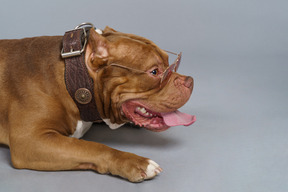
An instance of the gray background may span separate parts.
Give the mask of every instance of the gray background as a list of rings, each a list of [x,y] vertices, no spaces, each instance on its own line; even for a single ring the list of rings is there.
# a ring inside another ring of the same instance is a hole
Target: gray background
[[[117,149],[136,153],[143,156],[149,157],[159,163],[165,171],[155,179],[138,184],[133,184],[116,177],[103,175],[88,171],[44,172],[25,170],[16,170],[11,167],[9,149],[0,145],[0,191],[71,191],[153,191],[234,192],[288,192],[288,150],[287,146],[288,126],[287,78],[288,66],[288,0],[282,0],[164,0],[147,0],[143,1],[133,0],[92,1],[86,0],[49,1],[29,0],[22,1],[2,0],[0,7],[0,38],[19,38],[44,35],[60,35],[82,22],[92,22],[101,29],[108,25],[122,32],[134,33],[151,39],[162,48],[176,52],[183,51],[183,59],[178,72],[193,76],[195,80],[194,92],[189,102],[180,110],[197,115],[197,122],[189,127],[175,127],[163,133],[155,133],[127,126],[113,132],[104,124],[96,125],[84,138],[104,143]]]

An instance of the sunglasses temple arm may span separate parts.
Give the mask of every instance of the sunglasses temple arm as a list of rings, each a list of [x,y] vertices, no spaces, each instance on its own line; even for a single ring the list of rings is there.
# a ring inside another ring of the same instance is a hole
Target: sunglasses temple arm
[[[170,51],[164,50],[166,52],[171,54],[178,55],[178,54]]]

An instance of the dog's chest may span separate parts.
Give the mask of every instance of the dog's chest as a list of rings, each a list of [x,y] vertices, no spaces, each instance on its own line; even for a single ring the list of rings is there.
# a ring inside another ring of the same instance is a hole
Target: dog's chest
[[[70,137],[79,138],[81,138],[91,127],[93,123],[93,122],[78,121],[77,124],[75,131],[72,136],[71,134]],[[103,120],[112,130],[116,129],[120,127],[125,124],[115,124],[111,123],[110,119],[103,119]]]
[[[69,137],[80,138],[91,128],[91,127],[93,123],[92,122],[78,121],[77,124],[75,132]]]

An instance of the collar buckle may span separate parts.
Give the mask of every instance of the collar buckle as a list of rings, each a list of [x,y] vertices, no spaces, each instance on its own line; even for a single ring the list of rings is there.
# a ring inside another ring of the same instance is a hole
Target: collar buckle
[[[82,41],[82,45],[80,50],[75,50],[72,48],[71,47],[70,52],[64,52],[64,47],[61,52],[61,56],[63,59],[71,57],[80,56],[85,50],[87,42],[88,36],[86,31],[89,29],[94,28],[95,28],[93,24],[88,22],[84,22],[86,23],[82,23],[74,28],[74,30],[68,31],[67,32],[67,33],[81,29],[83,30],[83,34],[82,37],[83,35],[85,36],[80,39],[84,38],[84,41]]]
[[[82,46],[81,50],[75,50],[72,48],[71,47],[70,52],[64,52],[64,47],[61,52],[61,56],[63,59],[71,57],[80,56],[84,51],[86,47],[87,41],[87,35],[86,30],[85,28],[81,28],[83,29],[84,41],[83,43],[82,41]],[[78,30],[78,28],[75,28],[75,30]]]

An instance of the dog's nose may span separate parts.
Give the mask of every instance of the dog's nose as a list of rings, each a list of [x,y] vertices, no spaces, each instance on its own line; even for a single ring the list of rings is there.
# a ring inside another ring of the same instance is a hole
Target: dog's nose
[[[176,77],[174,81],[174,85],[177,87],[183,85],[188,88],[191,89],[193,89],[194,81],[192,77],[188,76],[178,76],[180,77]]]
[[[193,88],[194,81],[192,77],[188,76],[185,78],[184,85],[185,87],[189,88]]]

